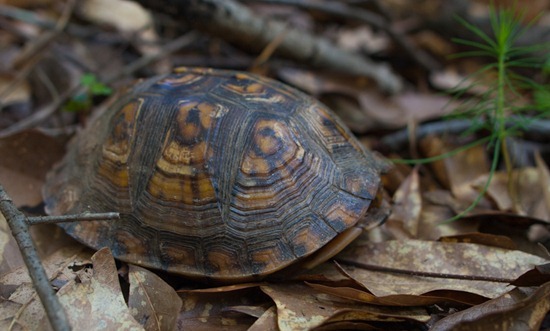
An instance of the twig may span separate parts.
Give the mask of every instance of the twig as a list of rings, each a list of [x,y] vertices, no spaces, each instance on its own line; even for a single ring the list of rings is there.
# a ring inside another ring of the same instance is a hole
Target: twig
[[[80,93],[85,93],[85,88],[80,85],[78,85],[64,92],[55,100],[51,103],[43,107],[31,115],[16,123],[3,130],[0,130],[0,139],[34,127],[38,125],[50,117],[57,109],[74,95]]]
[[[38,38],[27,45],[18,56],[13,65],[18,68],[18,74],[9,86],[0,91],[0,100],[13,91],[18,86],[25,81],[25,79],[39,61],[39,60],[44,54],[43,50],[48,47],[51,43],[65,28],[72,14],[74,8],[75,2],[74,0],[69,0],[65,6],[62,15],[55,25],[54,29],[43,34]],[[2,101],[0,101],[0,111],[3,107]]]
[[[471,120],[463,119],[455,119],[423,124],[418,126],[417,130],[413,133],[417,140],[421,139],[429,135],[435,134],[439,135],[444,134],[459,134],[469,129],[473,123]],[[386,147],[392,150],[400,150],[405,144],[409,142],[410,133],[408,129],[404,129],[383,137],[381,141],[382,146]],[[544,120],[540,119],[534,120],[527,120],[523,118],[520,120],[527,122],[523,131],[531,135],[536,135],[550,139],[550,120]],[[520,119],[512,117],[507,122],[507,127],[515,127]]]
[[[63,308],[53,290],[49,282],[48,277],[39,259],[36,248],[29,233],[25,215],[16,208],[11,199],[0,184],[0,211],[5,217],[11,229],[13,235],[22,253],[23,258],[31,278],[53,329],[60,331],[71,330],[70,324]]]
[[[51,30],[56,28],[57,22],[53,20],[35,13],[35,12],[7,5],[0,4],[0,16],[10,18],[14,20],[21,21],[45,29]],[[94,26],[82,26],[68,21],[64,31],[69,35],[81,38],[96,37],[100,34],[102,34],[101,38],[102,42],[119,42],[124,39],[117,34],[103,31]],[[27,35],[19,33],[19,36],[25,39],[29,39]]]
[[[345,4],[337,1],[327,1],[291,0],[245,0],[248,2],[260,2],[265,3],[290,5],[306,9],[311,9],[348,19],[352,19],[366,23],[384,31],[394,40],[396,44],[409,54],[411,58],[425,69],[431,71],[439,69],[440,65],[434,58],[427,53],[417,48],[403,35],[394,29],[387,21],[384,17],[360,8],[352,8]]]
[[[417,128],[412,134],[416,139],[417,141],[428,135],[435,134],[453,133],[458,134],[464,132],[470,127],[472,123],[470,120],[462,119],[458,120],[448,120],[431,123],[421,124]],[[411,132],[406,128],[385,136],[381,141],[382,145],[394,151],[401,149],[406,144],[410,141]]]
[[[62,93],[58,98],[26,118],[18,122],[3,130],[0,130],[0,138],[6,137],[36,126],[48,119],[51,115],[73,96],[79,94],[86,93],[86,87],[79,84]],[[180,37],[163,46],[158,53],[142,57],[126,66],[122,70],[117,72],[102,80],[102,83],[109,84],[144,67],[157,60],[161,57],[174,52],[191,43],[196,37],[196,33],[192,32]]]
[[[187,1],[175,0],[158,1],[154,0],[137,0],[145,6],[160,11],[184,21],[201,30],[247,48],[252,48],[256,51],[263,49],[286,29],[286,36],[279,46],[278,52],[297,61],[330,70],[338,71],[354,75],[370,77],[376,81],[380,87],[389,92],[398,92],[402,87],[402,82],[400,77],[393,73],[388,65],[383,63],[376,63],[363,56],[340,49],[325,39],[312,35],[305,31],[289,28],[284,23],[260,17],[254,13],[247,7],[233,0],[191,0]]]
[[[167,55],[175,52],[190,44],[195,41],[198,35],[196,32],[189,32],[173,40],[162,47],[161,47],[157,53],[152,54],[144,56],[127,65],[119,71],[105,78],[103,81],[104,84],[109,84],[123,77],[128,76],[137,71],[147,66],[161,58]]]
[[[110,220],[116,220],[120,219],[120,214],[115,212],[109,213],[90,213],[70,215],[51,216],[47,216],[27,217],[26,221],[28,225],[34,225],[48,223],[59,223],[79,221],[92,221],[103,220],[101,221]]]

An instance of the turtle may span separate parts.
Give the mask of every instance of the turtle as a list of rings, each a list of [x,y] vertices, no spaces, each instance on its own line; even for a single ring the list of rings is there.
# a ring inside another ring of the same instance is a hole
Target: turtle
[[[330,258],[335,252],[319,254],[325,250],[338,251],[358,235],[354,225],[365,215],[380,186],[381,163],[379,157],[364,147],[336,115],[319,101],[296,89],[278,81],[251,73],[220,69],[187,67],[177,69],[170,73],[139,81],[118,96],[102,111],[93,114],[86,125],[71,141],[64,157],[48,174],[43,191],[46,212],[51,215],[97,212],[119,212],[122,219],[63,223],[59,225],[71,236],[94,249],[109,247],[116,259],[194,279],[233,283],[262,279],[315,257],[315,265]]]

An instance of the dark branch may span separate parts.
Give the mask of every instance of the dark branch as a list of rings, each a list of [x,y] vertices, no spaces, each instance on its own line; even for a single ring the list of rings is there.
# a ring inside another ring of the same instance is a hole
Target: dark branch
[[[48,223],[59,223],[79,221],[116,220],[120,219],[119,213],[113,212],[109,213],[98,213],[80,214],[72,215],[50,216],[46,216],[28,217],[26,220],[28,225],[34,225]]]
[[[53,330],[72,330],[64,310],[53,290],[51,286],[47,275],[40,261],[36,248],[28,230],[28,226],[26,216],[19,211],[5,191],[0,184],[0,212],[4,215],[22,254],[25,263],[38,295],[47,314]]]
[[[376,63],[363,56],[340,49],[325,39],[312,35],[307,32],[289,27],[284,23],[261,17],[254,13],[247,7],[233,0],[168,0],[164,1],[148,0],[136,0],[147,7],[167,14],[196,28],[233,43],[257,52],[263,49],[279,36],[285,35],[277,50],[279,54],[313,66],[354,75],[369,77],[375,80],[380,87],[390,92],[398,92],[402,87],[401,78],[394,74],[388,65],[381,63]]]

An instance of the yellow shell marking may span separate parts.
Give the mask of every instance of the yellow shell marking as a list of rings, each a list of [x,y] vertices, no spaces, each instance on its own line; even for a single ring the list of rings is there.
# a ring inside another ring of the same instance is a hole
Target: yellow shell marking
[[[102,149],[103,162],[100,162],[98,171],[101,176],[107,179],[117,187],[128,187],[129,177],[127,166],[128,159],[130,154],[130,145],[134,135],[135,125],[135,120],[139,111],[142,101],[142,100],[129,103],[123,107],[117,116],[116,120],[116,124]]]

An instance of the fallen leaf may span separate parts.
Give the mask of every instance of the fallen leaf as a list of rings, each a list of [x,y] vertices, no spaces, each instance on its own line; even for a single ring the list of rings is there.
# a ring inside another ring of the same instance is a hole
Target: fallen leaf
[[[459,221],[443,223],[442,222],[449,219],[455,215],[450,208],[433,204],[424,199],[422,211],[420,217],[420,221],[418,239],[431,240],[437,240],[442,237],[474,232],[478,229],[476,222],[467,222]],[[423,195],[426,199],[426,194]]]
[[[430,164],[436,177],[443,183],[447,184],[455,198],[469,203],[475,200],[479,196],[479,191],[474,185],[480,177],[488,175],[489,169],[489,165],[485,148],[483,145],[477,145],[466,150]],[[458,145],[454,142],[430,136],[421,140],[420,144],[424,154],[428,157],[433,157],[453,151]]]
[[[539,286],[545,283],[550,282],[550,262],[549,264],[539,265],[523,274],[511,283],[512,285],[525,287],[530,286]]]
[[[42,304],[36,293],[25,266],[23,265],[3,275],[0,279],[0,297],[8,299],[10,303],[19,305],[17,311],[4,317],[4,321],[14,325],[20,325],[23,329],[36,330],[49,330],[50,326],[45,314]],[[71,268],[74,263],[82,263],[88,260],[90,255],[88,250],[83,250],[83,246],[73,247],[66,247],[49,256],[42,261],[52,285],[58,288],[75,279],[75,273]]]
[[[503,171],[496,172],[493,177],[487,191],[487,195],[494,201],[499,211],[513,211],[519,214],[534,217],[541,216],[536,214],[540,209],[545,210],[544,200],[540,198],[544,196],[544,186],[540,183],[545,181],[540,177],[541,171],[534,168],[523,168],[513,170],[510,176],[507,172]],[[480,177],[472,183],[476,187],[481,188],[486,182],[488,178],[488,174]],[[543,216],[543,219],[548,216],[545,212]]]
[[[71,266],[78,264],[84,264],[88,262],[90,257],[90,251],[83,246],[80,245],[74,246],[65,247],[59,250],[47,257],[41,260],[49,279],[56,282],[57,277],[70,278],[65,276],[72,273]],[[0,296],[5,297],[9,297],[16,289],[22,285],[31,283],[30,275],[29,277],[26,266],[23,265],[0,277]]]
[[[544,215],[536,215],[536,217],[543,219],[550,222],[550,171],[547,164],[544,161],[540,155],[540,153],[536,153],[535,156],[536,167],[538,171],[539,176],[539,184],[542,191],[543,200],[544,210]]]
[[[350,287],[346,287],[318,284],[312,283],[308,283],[309,286],[321,292],[326,293],[343,298],[349,299],[365,303],[387,306],[402,307],[411,307],[426,306],[450,301],[446,297],[411,295],[402,294],[377,297],[364,288],[360,289]]]
[[[348,29],[341,29],[338,34],[336,42],[340,46],[345,49],[355,52],[365,52],[370,54],[382,51],[388,48],[390,41],[386,35],[374,32],[370,26],[360,26]]]
[[[285,81],[325,101],[327,96],[339,95],[347,98],[358,105],[363,114],[361,122],[345,122],[351,126],[357,128],[360,133],[372,129],[395,129],[405,127],[410,121],[421,122],[440,117],[448,113],[453,109],[450,97],[430,94],[406,92],[391,96],[384,96],[374,89],[366,88],[365,80],[355,79],[345,76],[323,74],[291,68],[278,69],[279,76]],[[356,118],[362,114],[357,113],[352,116],[345,115],[341,117]],[[339,109],[335,107],[334,111],[339,114]]]
[[[16,243],[12,236],[8,225],[4,216],[0,212],[0,276],[12,270],[14,265],[19,265],[18,261],[22,260],[20,252]]]
[[[128,303],[132,316],[147,330],[173,330],[176,325],[178,315],[182,305],[182,301],[173,288],[152,272],[148,270],[134,265],[130,265],[129,274],[130,285]]]
[[[304,284],[298,283],[286,283],[284,284],[271,284],[262,286],[261,289],[273,299],[277,306],[278,327],[280,331],[293,330],[308,330],[319,327],[328,322],[343,321],[363,321],[403,323],[420,324],[428,320],[429,316],[424,309],[403,308],[399,310],[394,307],[381,307],[359,303],[320,292]]]
[[[5,74],[0,74],[0,95],[2,95],[2,103],[4,106],[13,103],[24,102],[28,102],[30,99],[30,85],[26,80],[19,84],[14,84],[15,77]],[[5,92],[9,91],[9,93]]]
[[[420,184],[418,172],[418,168],[415,168],[405,180],[401,184],[401,185],[395,193],[393,199],[394,201],[391,214],[388,220],[388,227],[390,227],[392,223],[397,223],[403,229],[404,229],[410,238],[416,238],[418,235],[418,229],[422,207],[422,199],[420,191]]]
[[[490,330],[539,330],[542,323],[550,309],[550,283],[547,283],[537,289],[530,295],[526,297],[516,289],[509,293],[504,294],[500,297],[482,304],[451,315],[435,323],[431,329],[435,331],[442,330],[477,330],[481,331]]]
[[[12,316],[7,316],[6,320],[10,320],[10,323],[18,324],[24,327],[24,329],[34,330],[51,329],[50,325],[44,310],[43,306],[36,293],[34,287],[31,283],[25,283],[20,286],[14,291],[11,294],[8,298],[9,301],[20,306],[18,310],[14,312]]]
[[[212,330],[247,330],[257,319],[247,314],[243,314],[228,310],[228,307],[241,306],[261,306],[270,300],[259,289],[257,284],[241,284],[221,287],[193,290],[180,290],[178,293],[183,303],[179,316],[176,329],[181,330],[183,329],[197,331],[203,330],[207,331]]]
[[[460,290],[490,298],[497,297],[508,290],[508,283],[512,281],[536,265],[547,263],[547,260],[524,252],[467,243],[446,243],[416,240],[398,241],[394,240],[378,243],[366,243],[360,246],[353,247],[338,256],[337,260],[350,275],[376,296],[383,296],[397,294],[409,294],[418,295],[440,290]],[[347,265],[355,266],[355,270],[348,270]]]
[[[489,246],[502,248],[506,249],[513,250],[517,249],[517,246],[512,239],[506,236],[489,234],[483,233],[475,232],[473,233],[468,233],[457,235],[442,237],[440,239],[441,242],[452,242],[456,243],[460,242],[467,243],[471,243]]]
[[[497,283],[488,281],[453,279],[447,279],[443,277],[433,277],[410,274],[395,273],[390,271],[375,271],[346,265],[342,265],[342,269],[353,279],[362,285],[372,296],[361,294],[357,300],[395,306],[414,306],[415,301],[418,305],[423,304],[427,305],[435,303],[450,302],[472,305],[482,303],[489,297],[493,297],[508,290],[509,286],[505,283]]]
[[[276,306],[272,306],[264,312],[248,330],[249,331],[279,331],[277,320]]]
[[[137,2],[122,0],[86,0],[81,2],[77,8],[78,13],[95,24],[111,26],[126,35],[134,42],[134,46],[143,54],[152,56],[160,52],[159,37],[155,29],[152,15]],[[158,69],[164,71],[170,68],[164,68],[170,63],[163,59],[159,59],[161,65],[153,63],[152,67],[159,67]]]
[[[13,316],[16,316],[18,311],[20,310],[22,305],[18,303],[0,298],[0,330],[10,330],[10,328],[13,330],[24,330],[25,326],[22,325],[16,321],[13,320]]]
[[[362,108],[367,114],[371,122],[372,128],[381,129],[396,129],[404,127],[411,122],[418,123],[437,118],[449,113],[452,109],[451,105],[452,103],[449,97],[440,95],[406,92],[389,97],[384,97],[373,91],[363,91],[358,95],[358,100]],[[384,112],[379,110],[384,108]]]
[[[83,282],[72,281],[59,290],[58,296],[68,316],[70,322],[73,327],[83,330],[89,330],[98,328],[114,330],[144,330],[142,326],[133,318],[124,300],[119,283],[117,270],[114,259],[108,248],[103,248],[95,253],[92,257],[93,269],[93,275],[89,281]]]
[[[140,5],[134,2],[121,0],[85,0],[78,7],[78,11],[83,17],[99,25],[107,25],[112,26],[123,32],[136,32],[153,26],[152,16]]]

